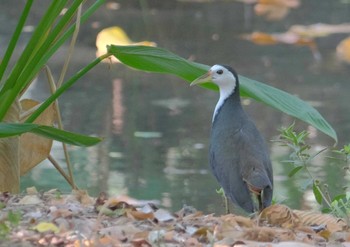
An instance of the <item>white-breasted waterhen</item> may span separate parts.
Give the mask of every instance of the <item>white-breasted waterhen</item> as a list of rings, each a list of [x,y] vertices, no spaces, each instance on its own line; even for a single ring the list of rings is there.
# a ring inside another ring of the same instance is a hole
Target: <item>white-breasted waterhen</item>
[[[252,198],[252,194],[257,196],[258,202],[258,209],[261,210],[271,204],[273,191],[273,173],[268,150],[262,137],[252,120],[248,116],[243,109],[240,101],[239,82],[238,75],[231,67],[223,65],[213,65],[208,73],[198,78],[190,84],[193,85],[211,81],[219,87],[220,93],[220,97],[213,114],[209,154],[210,166],[216,178],[232,202],[248,212],[254,212],[257,208]]]

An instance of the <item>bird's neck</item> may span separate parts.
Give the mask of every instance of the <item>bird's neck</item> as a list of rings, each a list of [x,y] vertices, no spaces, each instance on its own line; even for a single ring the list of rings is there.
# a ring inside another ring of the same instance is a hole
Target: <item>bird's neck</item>
[[[224,104],[226,100],[231,99],[239,105],[240,105],[240,102],[239,91],[237,87],[238,86],[233,86],[233,87],[229,85],[230,86],[224,87],[220,87],[220,97],[216,105],[213,116],[212,121],[213,123],[215,119],[215,118],[220,110],[221,108]]]

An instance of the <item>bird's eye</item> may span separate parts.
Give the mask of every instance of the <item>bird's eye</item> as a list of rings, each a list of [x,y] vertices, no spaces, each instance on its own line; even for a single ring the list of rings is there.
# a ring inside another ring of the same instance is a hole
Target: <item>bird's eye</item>
[[[216,73],[220,75],[223,74],[223,69],[222,71],[221,69],[216,72]]]

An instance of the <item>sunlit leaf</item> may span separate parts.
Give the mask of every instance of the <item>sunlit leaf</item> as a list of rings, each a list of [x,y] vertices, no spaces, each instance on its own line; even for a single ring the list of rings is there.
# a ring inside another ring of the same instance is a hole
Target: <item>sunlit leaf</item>
[[[208,71],[209,66],[190,61],[176,55],[164,49],[154,47],[138,46],[118,46],[112,45],[108,47],[108,52],[114,55],[123,63],[134,68],[145,71],[170,74],[175,75],[185,80],[190,82]],[[278,89],[240,75],[241,91],[241,96],[249,97],[266,104],[312,125],[324,133],[328,135],[337,141],[337,136],[334,130],[315,108],[297,97]],[[213,83],[208,83],[203,86],[212,89],[218,89]]]
[[[58,233],[59,231],[58,227],[54,224],[49,222],[41,222],[32,228],[35,230],[36,230],[41,233],[47,232],[49,231],[54,233]]]
[[[348,63],[350,63],[350,37],[347,38],[341,41],[338,45],[336,49],[336,53],[339,58],[344,61]]]
[[[107,45],[113,44],[116,45],[120,45],[124,46],[129,45],[135,45],[152,46],[156,46],[156,42],[147,41],[135,42],[130,39],[126,33],[122,28],[117,26],[112,26],[114,27],[110,27],[106,28],[99,32],[96,38],[96,45],[97,49],[96,56],[98,57],[106,53],[107,53]],[[115,57],[111,57],[111,61],[114,62],[119,62]],[[108,60],[104,60],[102,61],[106,61]]]
[[[22,134],[29,132],[37,134],[48,138],[67,143],[68,144],[80,146],[89,146],[94,145],[101,141],[102,139],[94,137],[86,136],[62,130],[47,126],[28,123],[22,123],[24,124],[16,123],[6,123],[0,122],[0,138],[10,137]]]

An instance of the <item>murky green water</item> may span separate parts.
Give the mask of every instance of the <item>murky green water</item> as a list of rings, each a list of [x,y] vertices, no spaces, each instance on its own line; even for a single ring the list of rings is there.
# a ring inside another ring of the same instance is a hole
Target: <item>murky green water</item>
[[[60,103],[66,129],[105,137],[104,142],[94,147],[84,148],[71,147],[70,152],[75,171],[75,177],[80,187],[88,189],[91,194],[96,195],[101,191],[107,191],[111,194],[125,193],[140,199],[156,199],[164,206],[177,210],[186,204],[208,212],[222,212],[222,201],[215,191],[219,186],[208,169],[207,152],[212,113],[218,97],[218,93],[195,87],[189,87],[187,83],[175,77],[143,73],[129,69],[120,64],[114,65],[101,64],[86,76],[61,98]],[[274,22],[255,16],[252,6],[233,1],[193,2],[187,1],[143,1],[122,1],[117,10],[101,8],[82,29],[69,71],[70,75],[80,69],[95,57],[95,35],[103,28],[115,25],[122,27],[134,41],[149,40],[186,58],[210,65],[217,63],[230,64],[241,74],[293,93],[312,103],[334,127],[338,133],[340,146],[350,141],[350,109],[349,104],[350,80],[350,67],[335,58],[335,46],[349,34],[336,34],[316,39],[321,59],[317,61],[308,47],[287,45],[259,46],[240,38],[242,34],[258,31],[267,32],[284,32],[293,24],[307,25],[320,22],[331,24],[350,22],[350,4],[340,1],[323,1],[313,0],[303,1],[299,8],[290,10],[289,14],[282,20]],[[313,206],[312,191],[303,189],[305,178],[301,175],[294,179],[287,178],[287,174],[291,167],[281,162],[288,154],[277,143],[269,142],[275,173],[275,199],[296,208]],[[295,120],[255,101],[244,100],[246,109],[268,141],[277,138],[279,127],[291,124]],[[316,168],[312,170],[315,176],[328,182],[331,194],[340,193],[341,188],[349,183],[349,175],[345,176],[341,164],[326,158],[318,158],[313,162]],[[22,188],[33,185],[40,189],[59,188],[65,191],[70,190],[66,183],[50,165],[42,164],[22,178]],[[16,22],[18,8],[23,2],[0,3],[0,18],[10,25],[0,27],[1,46],[5,45]],[[317,148],[334,145],[331,139],[319,132],[297,121],[297,126],[312,131],[310,142]],[[32,93],[38,100],[47,97],[45,76],[40,76]],[[49,65],[57,76],[62,66],[65,53],[61,51]],[[44,7],[37,3],[35,14],[30,17],[30,22],[34,24]],[[63,164],[60,146],[54,148],[54,156]],[[26,33],[24,40],[31,34]]]

